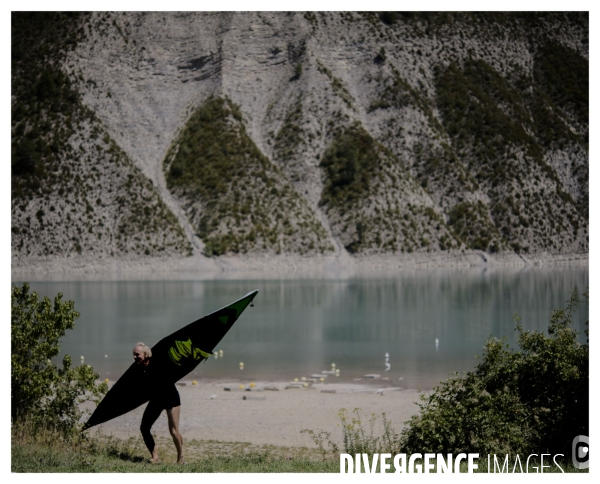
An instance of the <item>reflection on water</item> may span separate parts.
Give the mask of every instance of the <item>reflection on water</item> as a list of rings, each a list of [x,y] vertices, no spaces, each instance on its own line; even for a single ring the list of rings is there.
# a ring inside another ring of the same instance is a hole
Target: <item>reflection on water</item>
[[[233,281],[229,280],[193,281],[31,282],[32,290],[51,297],[62,291],[65,299],[72,299],[81,315],[74,331],[68,331],[62,342],[62,354],[69,353],[77,363],[80,355],[104,378],[114,379],[121,375],[132,361],[131,352],[136,342],[143,341],[151,346],[163,337],[190,322],[237,299],[253,289],[260,289],[253,308],[249,307],[217,348],[224,351],[224,357],[201,364],[190,376],[198,378],[293,379],[330,369],[332,362],[342,371],[339,380],[348,381],[370,373],[378,373],[406,388],[430,388],[453,371],[467,371],[473,368],[487,336],[507,337],[510,344],[515,342],[513,314],[518,312],[526,329],[547,329],[549,312],[563,304],[574,287],[583,292],[588,286],[588,268],[561,268],[443,270],[401,273],[395,278],[378,279]],[[589,309],[585,305],[575,313],[576,328],[583,333]],[[390,369],[386,371],[386,352]],[[239,362],[244,362],[244,370],[239,369]]]

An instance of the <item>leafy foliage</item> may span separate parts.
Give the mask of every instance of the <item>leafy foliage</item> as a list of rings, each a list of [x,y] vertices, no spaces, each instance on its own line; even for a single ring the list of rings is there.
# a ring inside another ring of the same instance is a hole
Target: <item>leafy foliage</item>
[[[519,351],[511,351],[505,341],[490,337],[485,344],[483,359],[474,371],[449,379],[434,390],[432,394],[424,397],[420,415],[412,417],[402,435],[401,445],[406,452],[458,453],[463,452],[529,454],[538,452],[542,449],[549,453],[569,454],[572,439],[579,434],[589,435],[589,345],[576,342],[577,332],[571,328],[573,308],[581,301],[575,290],[566,307],[552,311],[547,335],[536,331],[525,331],[518,317],[515,317]]]
[[[73,368],[70,356],[65,354],[60,369],[50,361],[60,352],[59,341],[67,329],[73,329],[75,320],[80,316],[75,310],[73,301],[63,301],[61,292],[56,296],[53,304],[47,296],[41,300],[36,292],[29,294],[29,284],[25,282],[21,288],[12,285],[11,302],[11,416],[13,423],[21,423],[25,421],[67,434],[77,427],[81,414],[77,404],[91,400],[97,402],[107,390],[105,382],[98,385],[94,381],[99,377],[88,364]]]

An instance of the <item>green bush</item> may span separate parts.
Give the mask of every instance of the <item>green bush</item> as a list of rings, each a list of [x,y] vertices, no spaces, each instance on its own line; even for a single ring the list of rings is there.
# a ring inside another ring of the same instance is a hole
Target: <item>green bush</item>
[[[294,80],[299,79],[302,74],[303,70],[302,68],[302,64],[300,62],[296,64],[294,70],[294,76],[293,78]]]
[[[332,144],[326,151],[319,166],[325,170],[325,184],[320,204],[334,204],[341,205],[354,203],[369,192],[372,175],[379,167],[381,163],[379,151],[373,138],[361,127],[353,126],[339,134]]]
[[[528,454],[544,451],[548,453],[570,455],[572,439],[579,434],[589,435],[589,345],[576,342],[577,332],[571,328],[573,310],[581,300],[575,290],[566,307],[552,312],[547,335],[542,332],[524,330],[519,318],[515,317],[519,351],[510,350],[505,341],[490,337],[485,344],[483,360],[472,372],[446,380],[429,395],[423,397],[420,414],[411,419],[401,437],[403,450],[407,452],[460,453],[478,452],[482,455],[494,453]]]
[[[107,390],[106,383],[98,385],[94,381],[99,377],[89,365],[71,368],[71,359],[67,354],[63,359],[61,369],[51,362],[51,358],[59,353],[59,341],[67,329],[72,329],[79,314],[74,308],[74,301],[63,301],[61,292],[56,296],[53,304],[47,296],[40,300],[36,292],[29,293],[29,283],[24,283],[22,287],[12,286],[11,303],[11,419],[14,425],[27,424],[54,430],[69,434],[76,429],[82,414],[77,404],[90,400],[97,403]]]

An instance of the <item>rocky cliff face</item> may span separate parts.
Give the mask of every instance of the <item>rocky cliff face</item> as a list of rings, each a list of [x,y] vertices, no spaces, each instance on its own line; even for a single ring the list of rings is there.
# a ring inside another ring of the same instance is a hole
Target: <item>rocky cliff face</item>
[[[307,254],[347,252],[361,254],[477,249],[490,252],[563,253],[588,252],[588,15],[582,14],[252,13],[95,13],[77,16],[13,14],[13,79],[12,238],[13,258],[64,256],[80,253],[135,257],[182,254],[284,253]]]

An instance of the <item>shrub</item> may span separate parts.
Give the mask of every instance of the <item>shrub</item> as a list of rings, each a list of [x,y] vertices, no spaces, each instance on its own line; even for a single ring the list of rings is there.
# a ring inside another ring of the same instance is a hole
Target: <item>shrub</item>
[[[77,404],[90,400],[97,403],[107,390],[106,383],[96,385],[95,380],[99,377],[88,364],[72,368],[70,355],[65,355],[60,369],[50,361],[59,353],[59,340],[67,329],[72,329],[79,314],[74,308],[74,301],[63,301],[61,292],[56,296],[53,305],[47,296],[41,300],[36,292],[29,293],[29,283],[24,283],[22,287],[12,286],[11,303],[11,417],[13,424],[27,423],[68,434],[76,429],[82,413]]]
[[[352,455],[365,453],[371,455],[378,453],[390,453],[394,454],[402,452],[399,446],[400,437],[394,430],[385,413],[382,413],[380,424],[378,416],[372,413],[369,419],[369,426],[368,431],[364,428],[360,408],[353,409],[353,416],[349,416],[346,409],[342,408],[338,413],[342,430],[343,452]],[[304,429],[300,433],[307,433],[316,445],[324,461],[329,457],[337,458],[340,450],[338,444],[331,437],[331,433],[324,431],[316,432],[310,429]],[[375,426],[379,427],[380,434],[375,430]]]
[[[347,129],[337,137],[325,153],[320,164],[325,172],[325,184],[320,204],[323,205],[331,203],[341,205],[355,202],[361,197],[368,193],[371,182],[372,172],[376,171],[381,163],[375,140],[362,128],[354,126]]]
[[[299,79],[303,72],[302,65],[301,63],[297,63],[294,69],[294,79]]]
[[[400,449],[398,445],[399,440],[399,436],[392,427],[390,422],[387,418],[384,412],[381,416],[382,431],[381,435],[376,435],[375,430],[375,426],[378,418],[375,414],[371,414],[369,421],[369,432],[367,433],[363,427],[362,416],[361,418],[360,409],[355,408],[353,417],[348,416],[346,409],[341,409],[338,414],[340,418],[342,427],[344,448],[346,453],[354,455],[365,453],[370,454],[388,452],[399,453]]]
[[[580,434],[589,435],[589,345],[576,342],[577,332],[571,328],[573,310],[581,300],[574,290],[566,308],[552,311],[547,335],[540,331],[524,331],[519,318],[515,317],[519,351],[511,351],[505,341],[491,338],[485,343],[483,361],[471,372],[446,380],[428,396],[424,396],[420,414],[411,419],[402,435],[402,447],[405,452],[461,453],[478,452],[482,455],[494,453],[515,453],[528,454],[544,451],[548,453],[570,455],[571,439]]]

